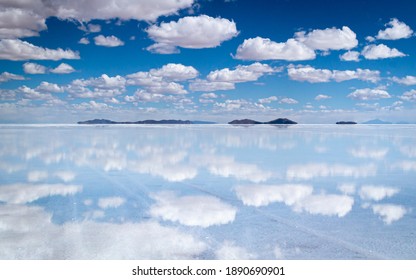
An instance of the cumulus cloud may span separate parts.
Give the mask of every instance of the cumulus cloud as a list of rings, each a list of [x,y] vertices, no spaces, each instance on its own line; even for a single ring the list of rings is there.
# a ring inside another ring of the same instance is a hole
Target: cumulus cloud
[[[199,73],[195,68],[191,66],[187,66],[180,64],[169,63],[157,69],[152,69],[147,72],[143,72],[143,71],[130,74],[126,76],[127,80],[127,84],[132,85],[138,85],[144,87],[146,91],[140,90],[138,95],[144,95],[145,93],[152,94],[185,94],[189,93],[185,90],[183,85],[176,82],[182,82],[197,77]]]
[[[4,39],[0,41],[0,59],[17,61],[22,60],[50,60],[73,59],[81,59],[78,53],[71,50],[64,50],[60,48],[56,49],[50,49],[36,46],[28,42],[17,39]]]
[[[238,48],[236,53],[235,58],[243,60],[284,60],[291,61],[310,60],[315,59],[316,55],[313,49],[298,41],[294,39],[290,39],[283,43],[278,43],[266,38],[257,37],[244,40],[244,41]]]
[[[58,195],[63,196],[73,195],[82,191],[82,186],[78,185],[54,184],[40,184],[18,183],[14,183],[16,184],[1,185],[0,190],[0,201],[12,204],[23,204],[35,201],[41,198],[50,196],[54,196]],[[37,173],[39,174],[32,174],[33,179],[39,179],[41,175],[43,179],[44,174]]]
[[[373,164],[369,164],[360,166],[356,166],[341,164],[336,164],[314,163],[309,164],[297,165],[292,165],[287,168],[286,175],[287,179],[292,180],[294,179],[299,180],[309,180],[318,177],[333,177],[338,176],[347,177],[362,178],[376,175],[377,167]]]
[[[50,70],[50,72],[57,74],[68,74],[73,72],[76,70],[73,67],[68,64],[64,63],[62,63],[57,66],[57,67]]]
[[[326,95],[322,94],[318,94],[320,95],[317,95],[314,99],[318,101],[332,98],[333,97]]]
[[[363,88],[365,89],[358,89],[349,94],[347,97],[352,99],[359,100],[375,100],[380,99],[391,98],[391,96],[386,90],[380,89],[375,88],[377,89]]]
[[[402,78],[394,77],[393,76],[392,80],[397,83],[409,86],[414,85],[416,85],[416,76],[409,76],[409,75]]]
[[[30,74],[45,74],[47,70],[47,67],[44,66],[36,63],[27,62],[23,64],[23,69],[25,73]]]
[[[229,90],[234,89],[236,83],[240,83],[252,81],[256,81],[265,74],[269,74],[280,71],[282,70],[279,68],[273,68],[266,64],[262,64],[257,62],[250,65],[238,65],[235,69],[231,70],[228,68],[212,71],[208,74],[206,80],[198,79],[191,81],[190,86],[191,91],[206,91]]]
[[[309,185],[295,184],[283,184],[281,185],[259,185],[239,186],[235,188],[236,195],[245,205],[259,207],[268,205],[275,202],[280,202],[290,206],[312,194],[313,187]]]
[[[227,224],[234,221],[237,210],[236,208],[223,202],[216,197],[203,195],[193,195],[178,197],[174,193],[166,192],[162,192],[151,195],[156,202],[150,209],[150,214],[154,217],[163,218],[161,219],[180,223],[187,226],[198,226],[206,228],[215,225]]]
[[[385,224],[389,225],[393,222],[400,220],[407,212],[406,208],[400,205],[390,204],[374,204],[376,205],[372,205],[372,207],[373,213],[379,215],[382,219]]]
[[[90,44],[90,42],[88,38],[82,37],[84,38],[81,38],[78,42],[79,44],[83,44],[86,45]]]
[[[358,40],[356,39],[356,35],[348,26],[343,26],[342,29],[332,28],[328,28],[321,30],[317,29],[312,31],[308,33],[302,32],[296,32],[296,40],[297,40],[303,43],[309,47],[315,50],[321,50],[325,51],[332,50],[339,50],[343,49],[348,50],[353,48],[358,45]]]
[[[357,62],[361,60],[359,59],[360,53],[356,51],[347,51],[347,52],[339,56],[342,61],[353,61]]]
[[[390,26],[384,30],[380,30],[377,35],[376,38],[382,40],[396,40],[405,38],[409,38],[413,35],[413,31],[409,26],[404,23],[399,21],[397,18],[393,18],[390,22],[386,24],[386,26]]]
[[[25,78],[24,77],[20,75],[14,74],[8,72],[4,72],[0,74],[0,83],[9,81],[10,80],[25,80]]]
[[[123,44],[125,43],[118,38],[112,35],[110,36],[97,35],[99,36],[94,37],[94,41],[97,46],[112,47],[116,47],[125,45]]]
[[[360,198],[366,200],[370,200],[379,201],[385,198],[391,197],[399,192],[399,190],[395,188],[383,186],[363,185],[365,186],[362,186],[359,192]]]
[[[121,206],[125,203],[125,199],[121,197],[115,196],[113,197],[109,197],[99,198],[98,202],[98,206],[103,209],[113,208],[117,208]]]
[[[60,18],[69,19],[75,19],[87,22],[93,19],[109,19],[118,18],[122,20],[128,20],[132,19],[150,21],[154,21],[159,17],[163,15],[169,15],[176,14],[179,10],[190,7],[193,4],[194,0],[179,0],[175,1],[165,0],[151,0],[139,1],[123,0],[115,5],[113,0],[92,1],[86,0],[76,0],[74,1],[60,1],[52,4],[56,10],[56,16]]]
[[[292,98],[283,98],[278,102],[281,104],[295,104],[299,103],[298,101]]]
[[[209,73],[206,79],[211,82],[223,82],[238,83],[258,80],[260,77],[267,73],[272,73],[276,71],[276,70],[266,64],[262,64],[257,62],[250,65],[238,65],[235,70],[230,70],[229,68],[225,68],[220,70],[216,70]]]
[[[339,70],[317,69],[310,66],[303,66],[301,65],[296,67],[292,66],[288,68],[288,73],[289,77],[293,80],[300,81],[306,81],[312,83],[328,82],[333,81],[340,82],[355,79],[374,83],[380,80],[380,72],[375,70],[363,69],[358,68],[357,70]]]
[[[400,99],[405,101],[416,102],[416,90],[413,89],[413,90],[408,91],[404,93],[403,94],[403,95],[399,97]]]
[[[402,57],[406,56],[407,55],[394,48],[390,48],[387,46],[383,44],[376,45],[374,44],[370,44],[372,45],[365,46],[361,53],[366,59],[372,60],[389,58]]]
[[[25,37],[39,36],[39,32],[43,30],[47,29],[45,20],[45,16],[37,13],[29,9],[24,9],[17,7],[12,7],[6,3],[0,3],[0,39],[15,39]],[[42,4],[38,2],[37,4]]]
[[[224,41],[226,41],[238,35],[238,31],[234,22],[227,19],[219,18],[215,18],[205,15],[202,15],[193,17],[190,16],[181,18],[177,21],[172,21],[168,23],[163,22],[159,25],[153,25],[146,29],[146,31],[151,39],[157,43],[147,48],[148,50],[157,53],[173,53],[178,52],[177,47],[196,49],[217,47]]]
[[[74,172],[70,171],[58,171],[53,174],[53,175],[58,178],[65,182],[69,182],[73,180],[76,176],[76,174]]]
[[[271,97],[259,99],[258,102],[261,104],[269,104],[274,101],[276,101],[279,99],[275,96],[269,96]]]
[[[158,69],[151,69],[149,72],[150,75],[154,77],[160,77],[168,81],[184,81],[195,78],[199,75],[199,73],[194,67],[190,66],[186,66],[182,64],[169,63],[165,65]]]
[[[199,79],[195,79],[197,80],[194,80],[190,83],[189,88],[192,91],[203,91],[208,92],[212,91],[225,90],[230,90],[235,89],[235,84],[230,82],[213,82],[205,80]]]
[[[44,180],[48,177],[48,173],[45,171],[30,171],[27,176],[27,181],[30,182],[36,182]]]
[[[351,183],[343,183],[337,186],[338,191],[339,190],[343,193],[347,195],[351,195],[355,193],[356,188],[355,184]]]

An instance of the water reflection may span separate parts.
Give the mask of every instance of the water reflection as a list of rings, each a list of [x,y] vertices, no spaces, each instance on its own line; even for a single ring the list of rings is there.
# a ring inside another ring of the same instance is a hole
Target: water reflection
[[[120,126],[90,126],[22,127],[4,126],[0,127],[0,259],[253,259],[289,258],[294,259],[416,258],[416,244],[411,237],[416,228],[412,208],[415,204],[414,189],[416,165],[414,161],[415,127],[411,126],[358,126],[347,130],[338,126],[291,126],[284,129],[277,129],[271,126]]]

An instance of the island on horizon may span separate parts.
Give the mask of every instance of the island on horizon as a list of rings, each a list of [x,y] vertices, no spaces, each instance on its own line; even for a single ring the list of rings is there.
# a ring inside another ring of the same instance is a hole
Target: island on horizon
[[[280,118],[267,122],[259,122],[254,120],[248,119],[234,120],[228,123],[229,124],[237,125],[246,124],[252,125],[255,124],[276,124],[280,125],[281,124],[285,125],[292,124],[297,124],[297,122],[295,122],[289,119],[285,118]]]

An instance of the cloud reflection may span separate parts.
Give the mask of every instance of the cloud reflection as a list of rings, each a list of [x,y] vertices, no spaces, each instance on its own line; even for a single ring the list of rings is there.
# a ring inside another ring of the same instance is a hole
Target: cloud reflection
[[[407,212],[407,211],[404,207],[400,205],[388,204],[376,204],[371,206],[374,213],[378,215],[382,218],[383,222],[389,225],[393,222],[400,220]]]
[[[16,184],[0,185],[0,201],[16,204],[22,204],[32,202],[44,197],[59,195],[62,196],[73,195],[82,191],[82,186],[78,185],[52,184],[37,184],[15,183]]]
[[[313,163],[309,164],[299,165],[292,165],[288,167],[286,174],[287,180],[309,180],[318,177],[333,177],[338,176],[347,177],[362,178],[371,176],[375,176],[377,172],[377,166],[374,164],[369,164],[357,166],[342,164]]]
[[[191,195],[179,197],[171,192],[160,192],[152,195],[152,197],[156,202],[150,209],[150,214],[154,217],[161,218],[161,219],[180,223],[187,226],[199,226],[204,228],[212,226],[230,223],[234,221],[236,215],[237,209],[230,205],[223,202],[216,197],[204,195]]]

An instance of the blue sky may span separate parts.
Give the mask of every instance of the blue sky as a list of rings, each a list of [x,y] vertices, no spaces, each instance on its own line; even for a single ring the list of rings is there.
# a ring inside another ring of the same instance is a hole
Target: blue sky
[[[222,123],[238,118],[250,118],[263,121],[286,117],[301,123],[333,123],[340,120],[364,121],[377,118],[394,122],[401,121],[416,122],[416,41],[415,2],[410,0],[388,1],[335,1],[277,0],[273,1],[229,0],[135,0],[94,0],[52,1],[30,0],[11,1],[0,0],[0,123],[73,123],[80,120],[99,118],[128,121],[148,119],[172,119],[209,120]]]

